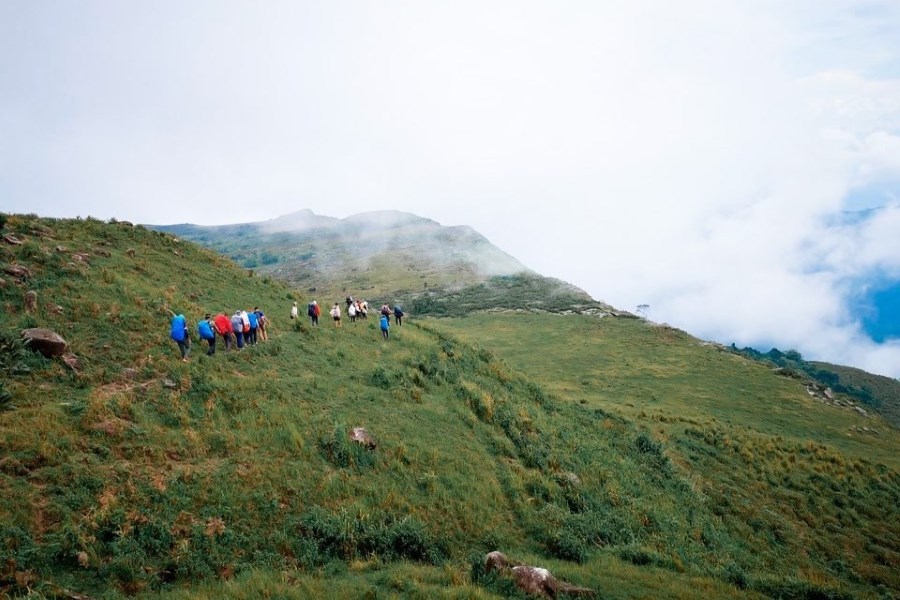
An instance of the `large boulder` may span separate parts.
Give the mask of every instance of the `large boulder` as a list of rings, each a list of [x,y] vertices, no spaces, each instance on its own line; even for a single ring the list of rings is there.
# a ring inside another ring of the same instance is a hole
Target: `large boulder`
[[[50,329],[40,328],[30,328],[22,331],[21,334],[27,346],[46,357],[51,358],[61,356],[66,352],[68,345],[66,341],[58,334]]]

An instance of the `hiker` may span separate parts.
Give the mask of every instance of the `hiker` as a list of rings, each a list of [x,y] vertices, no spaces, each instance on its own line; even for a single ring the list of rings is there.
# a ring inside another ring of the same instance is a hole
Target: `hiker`
[[[213,322],[216,333],[222,336],[225,346],[226,351],[231,350],[234,340],[231,323],[229,319],[225,314],[220,312],[213,320]]]
[[[354,300],[352,296],[347,296],[345,300],[347,306],[348,312],[350,307],[353,304]]]
[[[254,313],[256,313],[258,320],[258,334],[260,338],[264,341],[268,341],[268,330],[269,321],[263,311],[258,307],[254,307]]]
[[[297,302],[293,302],[293,304],[290,313],[290,318],[293,320],[297,318],[298,314]]]
[[[333,307],[330,312],[336,327],[340,327],[341,313],[340,308],[338,303],[335,303]]]
[[[252,345],[258,345],[258,314],[254,311],[244,312],[247,316],[249,325],[248,338],[248,343]]]
[[[250,327],[249,316],[245,310],[240,310],[239,313],[242,320],[242,331],[244,335],[244,346],[249,345],[249,335],[248,337]]]
[[[241,317],[241,311],[237,310],[231,318],[231,326],[236,339],[236,345],[239,350],[244,347],[243,320]]]
[[[388,340],[389,338],[389,328],[390,326],[389,321],[389,316],[382,314],[380,318],[380,328],[382,333],[383,339]]]
[[[394,309],[395,323],[396,325],[401,326],[402,324],[402,320],[404,313],[401,306],[395,305]]]
[[[321,309],[317,302],[315,301],[313,302],[314,306],[314,320],[315,318],[314,324],[317,326],[319,323],[319,318],[321,313]]]
[[[380,309],[380,313],[381,315],[389,317],[391,313],[391,310],[387,303],[384,303]]]
[[[316,326],[318,325],[319,308],[318,307],[317,302],[314,300],[308,304],[307,310],[307,314],[310,319],[311,325]]]
[[[355,303],[351,303],[348,308],[348,315],[350,318],[350,322],[355,324],[356,320],[356,315],[357,315]]]
[[[367,319],[368,306],[365,300],[362,300],[357,302],[357,312],[358,316],[362,319]]]
[[[206,313],[204,319],[199,321],[197,328],[199,337],[203,340],[207,340],[209,347],[207,352],[207,356],[211,356],[215,354],[216,346],[216,335],[213,322],[210,313]]]
[[[170,337],[176,342],[179,348],[183,362],[187,362],[191,347],[191,341],[186,319],[183,314],[174,314],[171,323]]]

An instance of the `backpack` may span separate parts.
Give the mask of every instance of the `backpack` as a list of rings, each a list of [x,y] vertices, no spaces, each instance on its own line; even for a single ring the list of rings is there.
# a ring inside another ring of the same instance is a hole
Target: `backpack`
[[[200,338],[206,340],[214,339],[215,335],[210,324],[208,320],[201,320],[198,324],[197,328]]]
[[[181,342],[185,340],[186,334],[186,321],[184,315],[177,315],[172,318],[171,324],[170,335],[171,339],[177,342]]]
[[[315,305],[311,303],[308,304],[308,309],[307,313],[309,317],[315,316]]]

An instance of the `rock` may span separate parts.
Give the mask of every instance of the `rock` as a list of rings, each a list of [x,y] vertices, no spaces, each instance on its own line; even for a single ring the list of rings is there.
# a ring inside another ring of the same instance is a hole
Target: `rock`
[[[22,331],[21,334],[27,344],[31,349],[40,353],[47,358],[51,358],[63,355],[68,347],[67,342],[58,334],[50,329],[40,328],[30,328]]]
[[[52,309],[52,311],[56,314],[63,314],[64,310],[64,308],[60,305],[55,305]]]
[[[487,573],[496,570],[501,570],[519,565],[517,563],[513,563],[502,553],[498,551],[492,551],[486,555],[485,565]]]
[[[134,257],[136,253],[136,250],[133,248],[129,248],[126,250],[126,254],[130,257]]]
[[[164,387],[171,389],[173,389],[177,388],[177,384],[174,380],[166,378],[167,379],[164,379],[162,383]]]
[[[30,227],[31,233],[38,236],[43,237],[48,237],[52,235],[53,231],[48,227],[39,224],[35,224]]]
[[[556,474],[556,479],[559,484],[565,487],[576,487],[580,485],[581,481],[577,474],[573,472],[564,472]]]
[[[13,277],[20,279],[31,278],[31,272],[25,267],[18,265],[8,265],[4,270],[5,273]]]
[[[3,239],[7,243],[13,245],[20,245],[24,242],[11,234],[6,234]]]
[[[105,257],[111,257],[111,253],[107,250],[99,248],[94,248],[93,250],[94,254]]]
[[[81,370],[81,365],[80,360],[75,354],[71,353],[66,353],[61,357],[62,362],[68,366],[73,371],[77,373]]]
[[[37,308],[37,292],[34,290],[30,290],[26,292],[24,300],[25,305],[25,309],[27,313],[32,313],[36,312]]]
[[[868,413],[862,407],[858,406],[853,406],[853,409],[861,415],[865,417],[868,417]]]
[[[87,253],[74,253],[72,256],[74,262],[84,264],[89,264],[88,259],[90,255]]]
[[[135,380],[138,375],[138,369],[129,367],[122,370],[123,376],[128,380]]]
[[[373,450],[377,447],[377,441],[371,434],[361,427],[354,427],[350,433],[350,439],[354,442],[363,445],[368,449]]]
[[[497,550],[486,555],[485,567],[488,572],[495,570],[512,577],[517,587],[525,593],[545,598],[556,598],[563,593],[568,597],[594,598],[597,592],[588,588],[579,587],[563,581],[557,580],[547,569],[513,563],[504,555]]]
[[[57,253],[66,253],[68,250],[65,246],[59,245],[55,247],[55,249]]]
[[[825,388],[823,392],[824,397],[829,400],[834,400],[834,394],[831,388]]]

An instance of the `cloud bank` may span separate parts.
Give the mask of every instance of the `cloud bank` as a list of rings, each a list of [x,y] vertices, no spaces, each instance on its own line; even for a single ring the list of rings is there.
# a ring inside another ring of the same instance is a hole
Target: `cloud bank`
[[[900,152],[900,5],[889,0],[686,2],[639,1],[620,6],[589,2],[386,2],[332,3],[159,2],[144,6],[97,3],[6,3],[0,6],[0,210],[59,216],[89,215],[155,223],[184,222],[215,224],[264,220],[305,208],[337,218],[376,208],[410,211],[449,225],[469,224],[532,269],[570,281],[622,309],[649,303],[649,317],[725,343],[798,349],[808,358],[834,361],[897,377],[900,373],[898,342],[873,343],[853,309],[872,286],[898,280]],[[842,211],[875,208],[866,218],[845,219]]]

